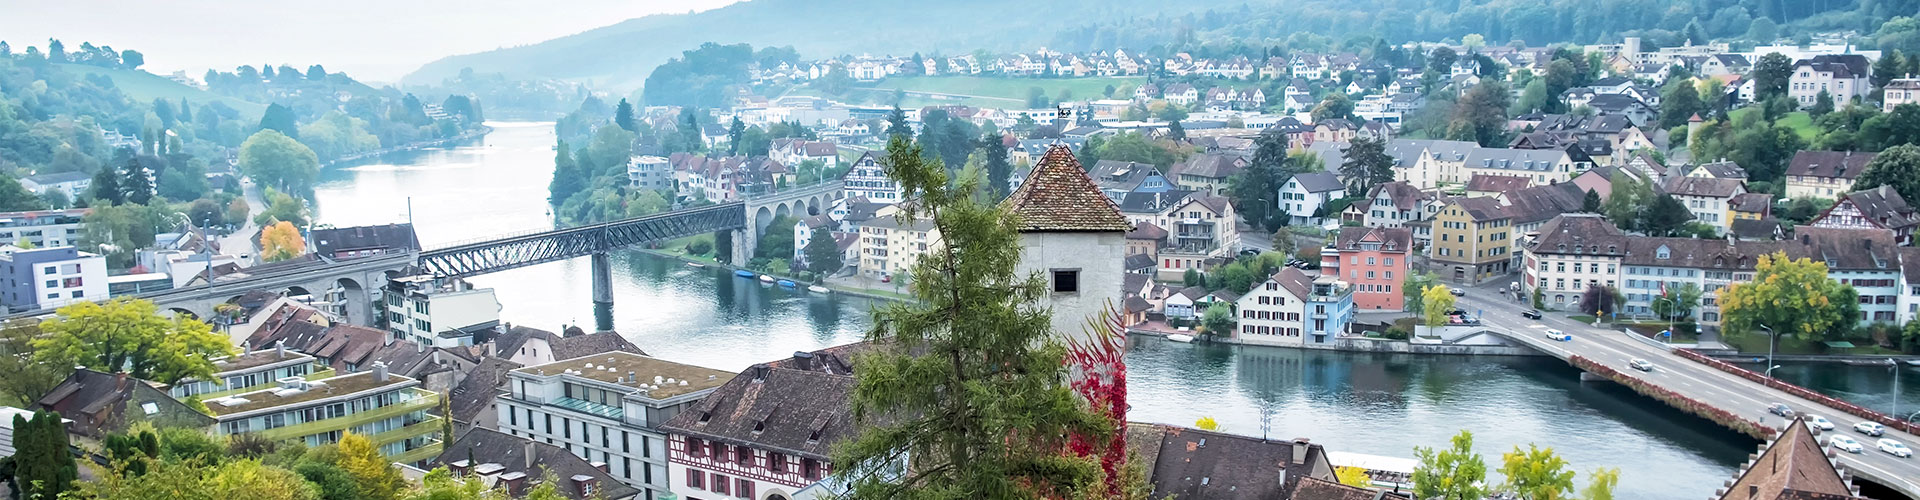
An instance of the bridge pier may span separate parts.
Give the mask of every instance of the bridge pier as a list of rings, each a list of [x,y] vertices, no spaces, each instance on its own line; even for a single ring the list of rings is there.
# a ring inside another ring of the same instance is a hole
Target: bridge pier
[[[591,254],[592,294],[596,331],[613,331],[613,322],[612,313],[613,299],[610,257],[606,252]]]
[[[748,224],[746,230],[734,230],[731,240],[732,245],[731,254],[732,260],[729,264],[735,267],[746,268],[752,257],[752,253],[757,246],[758,233],[752,224]]]

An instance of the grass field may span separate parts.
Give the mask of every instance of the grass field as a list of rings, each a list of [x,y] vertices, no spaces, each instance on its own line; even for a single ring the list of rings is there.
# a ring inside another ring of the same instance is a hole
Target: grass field
[[[248,116],[256,117],[264,111],[265,105],[214,94],[210,92],[179,84],[164,77],[140,71],[75,64],[59,64],[61,70],[77,74],[100,74],[111,78],[118,89],[135,101],[149,102],[158,97],[177,102],[183,98],[194,105],[215,101],[220,101]]]
[[[908,92],[910,100],[915,92],[961,96],[971,104],[1001,107],[1025,105],[1030,88],[1042,88],[1050,100],[1058,98],[1063,90],[1069,92],[1072,99],[1104,98],[1105,88],[1110,85],[1117,89],[1137,85],[1145,80],[1140,77],[1035,78],[980,77],[976,76],[921,76],[889,78],[873,84],[870,88],[888,91],[901,90]],[[954,103],[958,100],[938,100],[934,102]]]
[[[1805,111],[1796,111],[1783,116],[1776,120],[1776,124],[1792,129],[1804,140],[1810,143],[1816,139],[1820,131],[1812,122],[1812,117]],[[1758,107],[1748,107],[1729,112],[1735,123],[1749,114],[1762,112]]]

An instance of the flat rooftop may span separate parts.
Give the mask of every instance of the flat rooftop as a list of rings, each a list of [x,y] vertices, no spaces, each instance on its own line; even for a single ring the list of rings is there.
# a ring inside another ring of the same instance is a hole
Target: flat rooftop
[[[309,355],[296,352],[292,350],[278,351],[274,349],[265,349],[223,359],[215,360],[215,366],[216,374],[222,374],[242,371],[285,361],[302,360],[311,363],[315,358]]]
[[[529,375],[542,376],[564,374],[646,391],[649,398],[664,399],[718,387],[732,378],[736,373],[709,368],[674,362],[623,351],[614,351],[517,369],[513,372]],[[633,374],[632,380],[626,379],[629,373]]]
[[[299,404],[337,396],[343,396],[381,388],[398,389],[414,383],[414,379],[398,375],[389,375],[388,380],[384,382],[377,381],[373,371],[368,371],[309,382],[309,388],[299,392],[281,393],[282,389],[275,388],[207,400],[205,404],[215,417],[227,416],[251,411]]]

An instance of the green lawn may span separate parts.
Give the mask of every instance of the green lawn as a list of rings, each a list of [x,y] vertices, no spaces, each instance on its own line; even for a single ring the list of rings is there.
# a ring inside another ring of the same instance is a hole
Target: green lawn
[[[102,74],[112,79],[116,87],[134,101],[149,102],[159,97],[176,102],[183,98],[194,105],[214,101],[221,101],[243,114],[256,117],[263,112],[265,105],[219,95],[175,82],[164,77],[142,71],[100,67],[77,64],[58,64],[61,70],[78,74]]]
[[[1853,348],[1828,348],[1818,342],[1802,340],[1791,335],[1780,335],[1774,348],[1777,354],[1823,354],[1846,355],[1876,355],[1901,354],[1895,350],[1884,349],[1878,346],[1858,344]],[[1767,336],[1760,334],[1750,334],[1746,335],[1722,336],[1722,341],[1744,354],[1766,354],[1769,349]]]
[[[1031,88],[1037,87],[1043,89],[1050,100],[1058,97],[1062,90],[1068,91],[1073,99],[1091,99],[1104,98],[1105,87],[1112,84],[1116,89],[1137,85],[1145,81],[1140,77],[1033,78],[983,77],[975,76],[922,76],[918,77],[893,77],[874,83],[870,88],[890,90],[899,89],[911,92],[925,92],[978,97],[970,100],[985,101],[981,104],[997,104],[1001,106],[1025,104]],[[1131,95],[1118,97],[1128,99]]]
[[[1776,124],[1792,129],[1804,140],[1810,143],[1816,139],[1820,131],[1812,122],[1812,117],[1805,111],[1796,111],[1783,116],[1776,120]],[[1754,113],[1761,113],[1761,108],[1751,106],[1730,112],[1732,121],[1737,122],[1746,115]]]

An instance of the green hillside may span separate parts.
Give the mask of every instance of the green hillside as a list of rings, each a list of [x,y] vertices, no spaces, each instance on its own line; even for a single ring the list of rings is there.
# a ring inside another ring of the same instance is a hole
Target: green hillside
[[[1054,100],[1064,91],[1069,92],[1072,99],[1102,98],[1109,84],[1117,89],[1137,85],[1145,80],[1140,77],[1099,77],[1054,79],[1050,78],[1018,78],[966,76],[891,77],[873,84],[871,88],[888,91],[903,90],[911,96],[918,93],[963,97],[971,104],[999,107],[1023,105],[1033,88],[1041,88],[1049,100]],[[937,98],[941,96],[928,95]]]
[[[57,64],[62,71],[79,74],[98,74],[111,78],[120,91],[136,102],[149,102],[157,98],[178,101],[183,98],[196,104],[220,101],[248,116],[256,117],[263,112],[266,105],[219,95],[175,82],[164,77],[141,71],[76,64]]]

